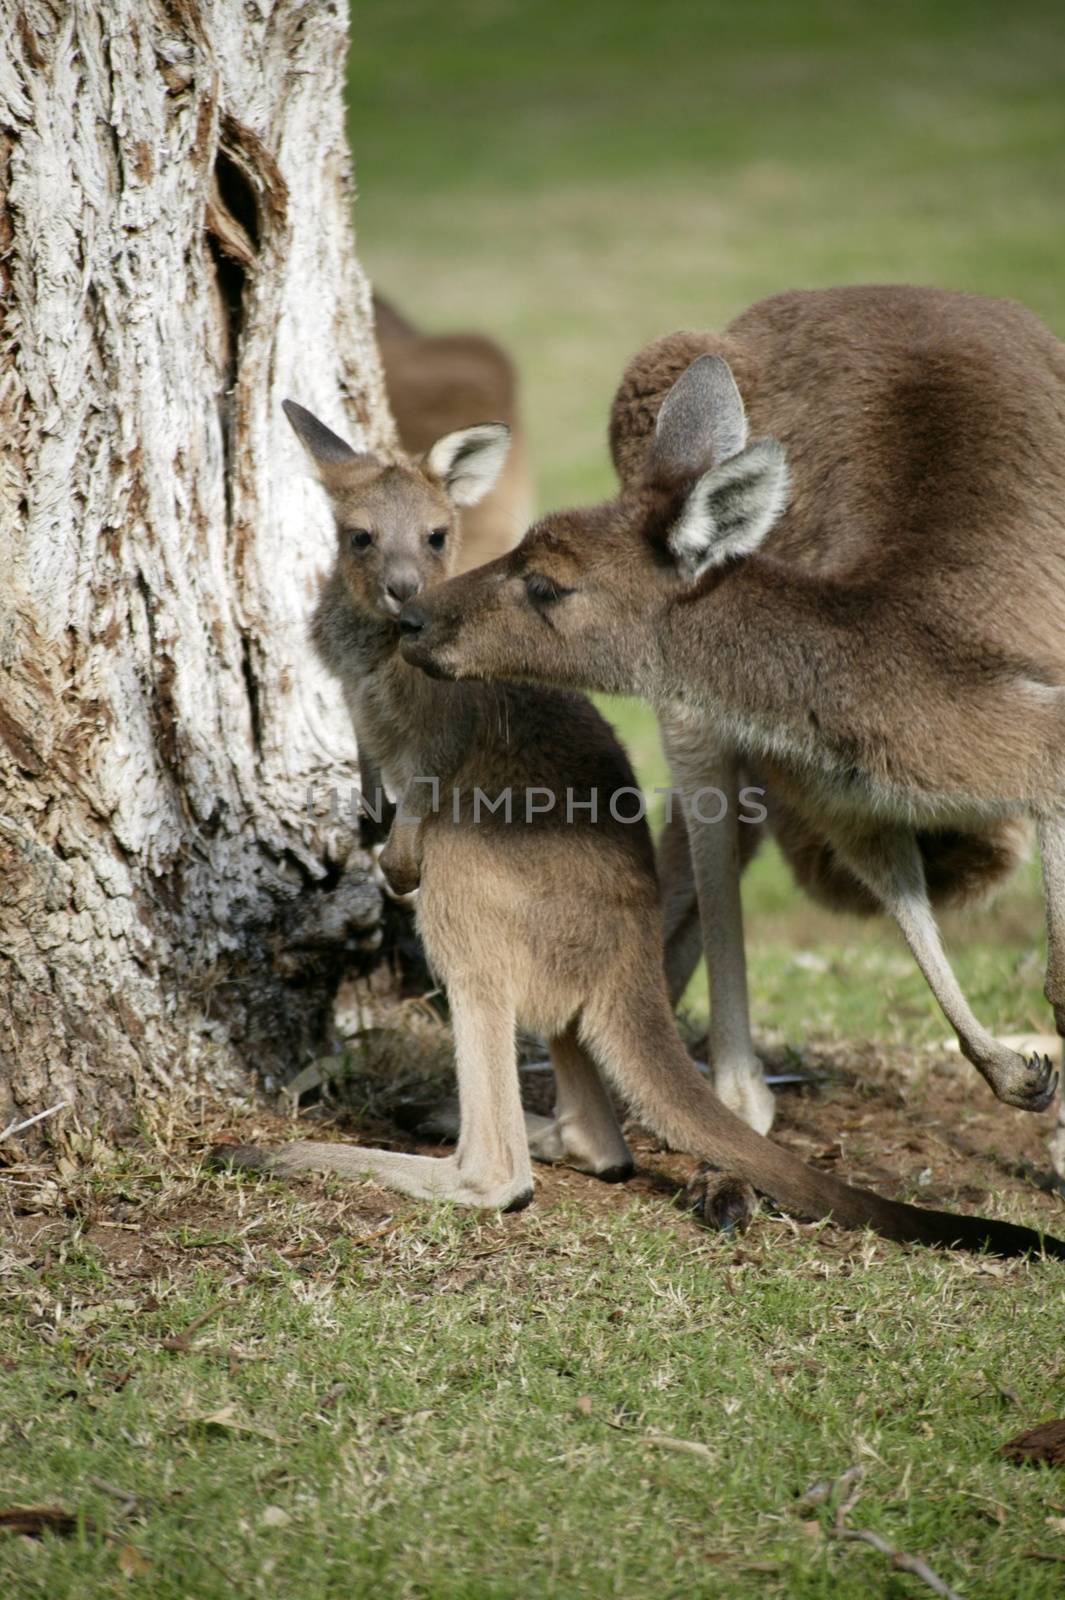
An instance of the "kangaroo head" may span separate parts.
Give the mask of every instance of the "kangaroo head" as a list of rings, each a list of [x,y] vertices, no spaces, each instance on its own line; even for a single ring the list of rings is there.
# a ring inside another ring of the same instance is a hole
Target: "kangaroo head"
[[[356,609],[385,618],[396,618],[404,603],[450,575],[456,554],[458,508],[474,505],[491,490],[502,467],[509,443],[509,429],[502,423],[482,423],[444,436],[414,465],[391,463],[357,452],[304,408],[289,400],[283,402],[286,415],[309,454],[331,502],[338,534],[338,572]]]
[[[590,508],[554,513],[534,525],[514,552],[458,578],[405,607],[400,620],[404,656],[433,675],[457,678],[500,678],[654,696],[669,610],[678,597],[717,582],[737,561],[756,550],[783,510],[788,487],[782,446],[769,437],[748,445],[744,407],[729,367],[721,357],[706,355],[695,360],[667,393],[659,411],[643,475],[624,486],[616,501]]]

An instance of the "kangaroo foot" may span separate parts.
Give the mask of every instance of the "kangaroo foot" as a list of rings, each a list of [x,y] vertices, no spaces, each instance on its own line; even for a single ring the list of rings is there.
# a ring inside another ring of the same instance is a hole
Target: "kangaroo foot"
[[[708,1228],[727,1233],[745,1233],[757,1209],[758,1200],[750,1183],[731,1175],[722,1175],[704,1162],[696,1170],[686,1187],[686,1200],[690,1209],[700,1223]]]
[[[994,1055],[973,1061],[998,1098],[1005,1103],[1031,1112],[1042,1112],[1049,1104],[1057,1089],[1058,1073],[1050,1057],[1040,1053],[1024,1056],[1000,1046]]]
[[[596,1140],[596,1130],[586,1130],[562,1118],[542,1118],[527,1112],[525,1120],[532,1159],[548,1164],[563,1164],[605,1182],[623,1182],[633,1175],[634,1163],[622,1137],[616,1129],[605,1130]]]
[[[212,1154],[212,1164],[284,1177],[301,1173],[331,1173],[356,1182],[371,1182],[421,1199],[503,1211],[523,1210],[533,1199],[533,1188],[529,1172],[508,1170],[508,1163],[490,1165],[474,1160],[463,1163],[456,1157],[427,1157],[364,1147],[308,1141],[296,1141],[270,1149],[253,1146],[218,1147]]]
[[[727,1064],[713,1069],[713,1080],[716,1093],[726,1106],[760,1134],[767,1134],[773,1125],[776,1107],[775,1097],[765,1082],[760,1062],[755,1060],[734,1065]]]

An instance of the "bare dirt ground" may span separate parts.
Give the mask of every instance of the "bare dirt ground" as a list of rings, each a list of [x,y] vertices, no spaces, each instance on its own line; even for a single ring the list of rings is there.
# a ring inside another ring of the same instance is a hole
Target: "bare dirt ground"
[[[181,1277],[200,1268],[230,1269],[266,1239],[289,1261],[312,1261],[342,1234],[354,1242],[385,1236],[418,1209],[414,1202],[367,1185],[344,1185],[333,1179],[300,1178],[288,1185],[297,1209],[279,1202],[279,1184],[245,1180],[237,1190],[219,1183],[206,1167],[207,1152],[219,1142],[272,1144],[308,1134],[442,1154],[404,1131],[379,1104],[360,1115],[319,1106],[297,1119],[263,1107],[236,1112],[224,1105],[200,1104],[153,1138],[132,1138],[116,1151],[84,1148],[52,1160],[17,1160],[0,1171],[0,1232],[18,1255],[44,1263],[77,1221],[79,1234],[122,1278]],[[1058,1233],[1065,1232],[1065,1197],[1054,1187],[1045,1154],[1049,1117],[1030,1117],[1000,1105],[966,1064],[945,1054],[842,1046],[805,1059],[812,1083],[780,1092],[775,1139],[850,1182],[933,1206],[1005,1216]],[[664,1150],[644,1129],[630,1123],[628,1130],[638,1169],[626,1184],[607,1185],[568,1169],[536,1168],[536,1211],[544,1219],[561,1209],[596,1214],[655,1203],[664,1226],[694,1235],[698,1226],[685,1210],[684,1188],[696,1164],[692,1157]],[[549,1073],[524,1076],[527,1103],[545,1110],[552,1092]],[[506,1219],[506,1233],[521,1234],[521,1215]],[[845,1238],[839,1229],[826,1228],[825,1243]],[[779,1226],[765,1218],[755,1220],[754,1229]]]

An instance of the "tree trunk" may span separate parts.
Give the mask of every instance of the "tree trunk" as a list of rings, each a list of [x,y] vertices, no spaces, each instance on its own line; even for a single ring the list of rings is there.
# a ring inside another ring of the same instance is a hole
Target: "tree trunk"
[[[292,394],[362,445],[386,450],[394,444],[373,337],[369,291],[354,254],[349,164],[342,125],[345,0],[0,0],[0,514],[0,1131],[10,1119],[68,1100],[83,1120],[115,1124],[140,1096],[187,1083],[247,1081],[247,1069],[287,1076],[321,1037],[338,969],[374,942],[380,903],[345,830],[308,807],[308,790],[355,783],[354,740],[338,695],[309,654],[306,623],[334,538],[322,494],[309,479],[279,403]]]

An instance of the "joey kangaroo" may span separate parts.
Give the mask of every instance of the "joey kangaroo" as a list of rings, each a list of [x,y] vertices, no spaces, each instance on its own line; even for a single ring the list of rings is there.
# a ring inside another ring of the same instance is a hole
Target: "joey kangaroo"
[[[405,887],[420,875],[417,924],[430,960],[448,990],[454,1027],[460,1110],[458,1149],[446,1158],[301,1141],[267,1152],[252,1147],[225,1153],[230,1163],[273,1172],[324,1171],[372,1179],[415,1196],[512,1209],[533,1198],[530,1157],[567,1163],[605,1178],[625,1177],[633,1164],[603,1081],[604,1077],[670,1145],[700,1153],[799,1214],[874,1228],[888,1237],[1017,1253],[1040,1247],[1032,1230],[892,1202],[843,1184],[761,1137],[722,1105],[701,1078],[675,1030],[661,967],[661,932],[652,844],[644,820],[626,822],[636,782],[623,751],[599,713],[579,696],[524,686],[439,683],[407,663],[400,652],[399,599],[431,594],[447,575],[453,556],[455,510],[485,493],[502,464],[507,432],[501,424],[482,424],[438,440],[419,465],[388,464],[355,452],[307,412],[287,401],[286,410],[330,497],[338,531],[338,557],[313,618],[316,649],[344,686],[359,739],[398,794],[420,776],[440,779],[440,808],[419,807],[402,845],[390,840],[391,866]],[[558,1084],[555,1118],[522,1116],[514,1042],[517,1023],[546,1035]],[[1065,1255],[1065,1243],[1045,1241],[1048,1252]]]
[[[650,345],[631,362],[613,404],[610,438],[622,485],[614,503],[546,516],[512,554],[414,600],[401,615],[406,659],[443,678],[521,681],[645,695],[658,708],[674,769],[687,787],[710,783],[735,794],[739,765],[760,775],[781,841],[801,881],[830,902],[881,906],[893,915],[967,1057],[1005,1103],[1039,1112],[1050,1102],[1057,1080],[1047,1057],[1024,1058],[996,1041],[974,1018],[941,946],[932,905],[971,896],[1015,862],[1027,820],[1035,821],[1043,854],[1049,939],[1046,993],[1065,1035],[1065,347],[1031,314],[1013,303],[925,289],[873,287],[783,294],[752,307],[722,335],[678,333]],[[711,983],[713,1053],[754,1090],[757,1070],[748,1027],[735,829],[690,830]]]
[[[519,413],[516,372],[505,351],[492,339],[477,333],[424,334],[382,296],[375,293],[373,307],[389,402],[404,450],[411,455],[423,454],[440,437],[487,416],[499,418],[510,427],[510,447],[498,478],[480,501],[463,509],[454,571],[461,572],[498,556],[516,545],[531,516],[532,489],[527,450]]]

